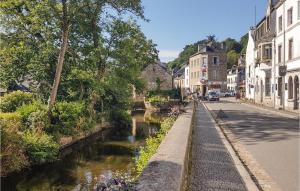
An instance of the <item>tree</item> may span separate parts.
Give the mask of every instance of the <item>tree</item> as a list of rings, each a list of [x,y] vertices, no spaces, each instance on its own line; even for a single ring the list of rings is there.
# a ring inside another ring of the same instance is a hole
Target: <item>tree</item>
[[[232,50],[228,52],[227,55],[227,68],[232,68],[233,65],[237,65],[238,60],[239,56],[239,54],[234,50]]]

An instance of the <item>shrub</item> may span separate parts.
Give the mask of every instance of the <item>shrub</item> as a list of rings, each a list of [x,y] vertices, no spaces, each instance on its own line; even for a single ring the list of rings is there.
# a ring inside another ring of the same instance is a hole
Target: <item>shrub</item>
[[[52,137],[48,135],[44,132],[39,130],[34,130],[32,131],[27,131],[23,134],[22,138],[26,149],[26,151],[30,159],[33,163],[41,163],[55,161],[53,160],[57,159],[59,149],[59,145],[54,141]]]
[[[0,97],[0,111],[5,112],[12,112],[16,111],[17,108],[25,104],[27,104],[33,102],[34,99],[33,94],[20,91],[14,91],[14,92],[7,94],[2,97]]]
[[[78,122],[80,117],[84,115],[84,110],[85,108],[83,103],[75,102],[59,102],[54,105],[52,112],[52,113],[54,120],[54,124],[58,129],[59,132],[66,135],[70,135],[73,134]]]
[[[17,108],[17,112],[21,115],[22,118],[22,122],[24,126],[34,128],[44,128],[49,124],[46,110],[46,106],[41,103],[41,102],[36,101],[30,104],[22,105],[21,107]]]
[[[0,123],[1,129],[0,127],[1,139],[1,152],[0,156],[1,160],[1,176],[5,176],[9,173],[14,172],[12,171],[17,171],[28,165],[28,160],[26,156],[21,137],[21,135],[18,130],[20,129],[21,123],[21,116],[17,113],[0,113]]]
[[[165,103],[169,101],[164,97],[156,95],[157,96],[154,96],[147,98],[147,101],[151,103]]]
[[[174,123],[176,119],[176,117],[168,117],[170,118],[166,118],[161,124],[161,127],[159,131],[154,137],[150,137],[146,139],[146,141],[145,146],[141,147],[140,149],[139,156],[136,160],[136,170],[139,175],[147,165],[150,159],[156,152],[160,144],[164,138],[167,133]]]

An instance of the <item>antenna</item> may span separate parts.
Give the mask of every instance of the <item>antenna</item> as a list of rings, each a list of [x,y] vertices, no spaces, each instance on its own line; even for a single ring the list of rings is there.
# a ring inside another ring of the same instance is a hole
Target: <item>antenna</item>
[[[257,23],[256,18],[256,13],[257,15],[256,10],[256,4],[254,7],[254,26],[256,26],[256,21]]]

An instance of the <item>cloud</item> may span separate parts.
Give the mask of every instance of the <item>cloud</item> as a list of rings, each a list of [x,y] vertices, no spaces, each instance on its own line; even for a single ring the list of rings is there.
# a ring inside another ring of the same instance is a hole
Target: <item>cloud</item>
[[[159,57],[162,62],[167,62],[173,60],[178,57],[179,53],[181,52],[177,50],[161,50],[159,53]]]

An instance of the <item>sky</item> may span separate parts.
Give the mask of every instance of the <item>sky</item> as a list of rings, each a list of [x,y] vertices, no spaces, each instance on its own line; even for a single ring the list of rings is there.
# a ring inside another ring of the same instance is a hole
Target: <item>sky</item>
[[[255,21],[258,22],[265,14],[267,4],[267,0],[142,0],[142,3],[145,9],[145,15],[149,22],[139,21],[142,30],[148,38],[153,40],[159,51],[159,57],[162,62],[167,62],[176,58],[183,49],[185,45],[194,43],[200,40],[205,39],[207,35],[215,34],[218,41],[222,41],[228,37],[238,40],[249,31],[250,27],[254,25]],[[255,6],[256,8],[256,18],[255,15]]]

